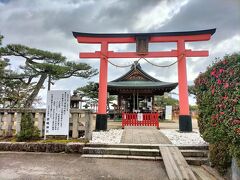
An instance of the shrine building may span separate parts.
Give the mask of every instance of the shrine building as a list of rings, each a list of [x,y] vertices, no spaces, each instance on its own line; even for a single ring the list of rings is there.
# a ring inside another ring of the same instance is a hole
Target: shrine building
[[[164,82],[157,79],[151,76],[144,71],[143,70],[138,62],[136,60],[129,71],[120,77],[112,81],[108,82],[108,91],[109,95],[117,95],[118,106],[121,112],[140,112],[144,113],[153,112],[154,102],[154,95],[164,95],[164,93],[169,92],[176,88],[179,83]]]

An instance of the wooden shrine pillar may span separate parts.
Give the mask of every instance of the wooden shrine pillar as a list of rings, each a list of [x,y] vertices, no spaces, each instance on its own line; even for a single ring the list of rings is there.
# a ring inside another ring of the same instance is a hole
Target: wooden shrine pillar
[[[182,131],[191,132],[192,130],[192,121],[191,116],[189,112],[188,90],[187,79],[186,57],[185,52],[185,44],[184,40],[180,40],[177,42],[178,60],[178,71],[179,99],[179,106],[180,110],[179,119],[179,130]]]
[[[100,67],[99,81],[98,100],[98,110],[96,118],[96,129],[97,131],[102,130],[107,130],[107,114],[106,110],[107,102],[107,86],[108,68],[108,61],[107,57],[108,49],[108,43],[106,42],[102,42],[101,44],[101,48]]]

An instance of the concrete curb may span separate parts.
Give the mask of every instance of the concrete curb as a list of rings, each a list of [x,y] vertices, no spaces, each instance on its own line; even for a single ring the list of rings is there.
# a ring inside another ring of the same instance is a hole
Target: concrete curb
[[[119,148],[140,149],[148,149],[152,150],[157,149],[162,146],[166,147],[167,146],[174,146],[176,145],[170,144],[122,144],[124,143],[118,144],[108,144],[80,143],[50,143],[46,143],[26,142],[0,142],[0,151],[12,151],[21,152],[19,151],[28,152],[41,152],[58,153],[62,152],[69,153],[76,153],[83,154],[83,149],[84,147],[95,148]],[[190,150],[188,149],[195,150],[208,150],[208,146],[177,146],[180,150]]]
[[[37,143],[19,142],[14,143],[10,142],[0,142],[0,151],[14,151],[21,152],[19,151],[28,152],[38,152],[57,153],[63,152],[68,153],[78,153],[82,154],[83,152],[84,143],[66,143],[68,144],[60,143]]]

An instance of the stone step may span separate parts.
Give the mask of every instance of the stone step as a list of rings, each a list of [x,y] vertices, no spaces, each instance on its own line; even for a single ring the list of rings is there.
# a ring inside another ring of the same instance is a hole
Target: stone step
[[[183,156],[186,157],[208,157],[208,150],[194,150],[190,149],[192,150],[186,149],[182,149],[184,150],[180,150]]]
[[[162,158],[158,156],[135,156],[119,155],[104,155],[96,154],[98,155],[94,154],[84,154],[80,157],[89,158],[99,158],[114,159],[122,159],[137,160],[146,160],[157,161],[162,160]]]
[[[158,156],[141,156],[125,155],[110,155],[94,154],[83,154],[82,157],[87,158],[99,158],[116,159],[126,159],[143,160],[155,160],[162,161],[162,157]],[[185,158],[188,164],[191,165],[200,166],[204,164],[208,163],[208,159],[206,158],[199,157],[195,158],[189,157],[187,157]]]
[[[86,154],[106,155],[119,155],[136,156],[160,156],[160,153],[158,149],[143,149],[125,148],[107,148],[97,147],[99,148],[93,147],[84,147],[83,149],[83,153]]]
[[[188,149],[189,150],[209,150],[209,146],[207,145],[182,145],[180,146],[176,146],[181,150],[187,149],[186,150]]]
[[[208,163],[208,158],[204,157],[185,157],[185,159],[189,165],[193,165],[200,166]]]
[[[102,144],[92,143],[88,143],[84,146],[87,147],[98,147],[113,148],[129,148],[144,149],[159,149],[159,146],[158,145],[148,144],[127,144],[123,143],[119,144]],[[170,144],[168,145],[173,146],[174,145]],[[169,144],[165,144],[167,145]]]
[[[83,154],[91,154],[110,155],[124,155],[149,156],[161,156],[159,149],[147,149],[129,148],[122,148],[114,147],[116,148],[108,147],[84,147],[83,150]],[[208,151],[206,150],[189,150],[183,149],[185,150],[180,150],[182,153],[184,157],[208,157]]]
[[[172,144],[128,144],[124,143],[116,144],[108,144],[88,143],[84,145],[86,146],[84,147],[100,147],[117,148],[128,148],[145,149],[159,149],[159,146],[176,146]],[[180,150],[183,149],[201,150],[208,150],[208,145],[195,145],[197,146],[191,145],[180,145],[182,146],[177,146]]]

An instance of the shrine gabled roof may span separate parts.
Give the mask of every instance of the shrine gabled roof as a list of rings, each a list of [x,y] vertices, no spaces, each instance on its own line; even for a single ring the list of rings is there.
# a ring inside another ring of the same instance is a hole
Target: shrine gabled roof
[[[194,35],[209,34],[213,35],[215,33],[216,29],[208,29],[206,30],[190,31],[172,32],[163,32],[145,33],[112,33],[108,34],[104,33],[90,33],[76,32],[72,32],[74,37],[76,38],[80,36],[81,37],[104,37],[102,38],[111,37],[116,37],[114,38],[123,37],[128,37],[145,36],[179,36]]]
[[[121,81],[119,82],[109,82],[108,84],[108,88],[115,88],[132,89],[156,89],[163,88],[161,89],[167,88],[171,89],[171,90],[175,88],[179,84],[177,83],[164,82],[158,81],[160,82],[146,81]]]
[[[175,89],[178,84],[179,83],[164,82],[157,79],[151,76],[144,71],[142,69],[139,63],[135,62],[127,73],[120,77],[110,82],[108,82],[108,86],[109,90],[118,88],[117,89],[121,88],[128,89],[165,89],[165,88],[173,90],[171,89]]]
[[[151,81],[154,82],[161,82],[161,81],[151,76],[144,71],[142,69],[139,63],[138,62],[134,62],[134,63],[131,68],[130,71],[129,71],[120,77],[110,82],[130,81],[139,80]]]

